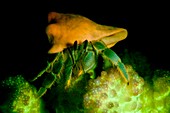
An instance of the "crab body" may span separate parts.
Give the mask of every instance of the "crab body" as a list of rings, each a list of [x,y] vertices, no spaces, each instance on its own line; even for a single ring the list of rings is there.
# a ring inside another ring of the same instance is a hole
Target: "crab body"
[[[48,52],[50,54],[54,54],[56,55],[53,61],[48,63],[48,66],[35,77],[32,81],[34,81],[40,77],[40,76],[44,75],[45,77],[44,81],[38,92],[38,98],[44,95],[46,91],[50,88],[56,83],[62,88],[66,89],[70,89],[76,85],[81,80],[85,77],[92,79],[96,78],[97,73],[99,73],[103,70],[113,66],[117,67],[125,81],[128,82],[128,75],[124,65],[114,51],[108,48],[113,47],[116,43],[126,38],[127,34],[127,29],[103,25],[98,24],[87,18],[83,16],[74,14],[66,14],[54,12],[50,12],[48,16],[48,20],[49,24],[46,28],[46,33],[49,41],[52,45]]]
[[[43,75],[45,78],[41,88],[39,89],[38,93],[38,97],[39,97],[43,96],[48,89],[52,87],[52,85],[56,83],[62,85],[63,88],[68,89],[72,87],[85,76],[88,76],[89,79],[93,79],[96,78],[96,73],[103,70],[114,66],[117,67],[125,81],[126,82],[128,82],[128,75],[127,73],[124,65],[116,54],[115,52],[108,48],[107,47],[102,41],[92,41],[88,42],[87,40],[81,44],[77,44],[77,42],[74,43],[74,45],[63,50],[62,52],[56,53],[55,59],[51,62],[49,62],[47,67],[36,76],[33,80],[34,81]],[[96,68],[103,69],[101,70],[96,70]]]

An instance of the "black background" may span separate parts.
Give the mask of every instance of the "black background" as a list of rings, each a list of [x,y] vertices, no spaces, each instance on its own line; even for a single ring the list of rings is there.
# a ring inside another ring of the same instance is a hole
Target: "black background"
[[[116,44],[112,49],[116,52],[120,52],[126,48],[128,49],[142,52],[149,60],[149,61],[154,68],[170,69],[169,63],[170,63],[169,47],[170,43],[169,38],[169,21],[168,14],[169,16],[168,4],[162,1],[156,2],[138,1],[134,2],[130,2],[121,0],[117,1],[113,0],[101,0],[96,1],[90,0],[48,0],[35,3],[31,1],[23,1],[13,2],[7,1],[7,3],[0,4],[3,6],[0,18],[1,23],[1,47],[0,56],[2,57],[0,60],[0,72],[1,80],[9,76],[14,76],[17,74],[32,75],[36,75],[46,64],[47,52],[50,47],[48,43],[47,37],[45,33],[45,28],[47,25],[47,14],[51,11],[55,11],[65,13],[71,13],[80,14],[84,16],[89,18],[94,21],[101,24],[114,26],[126,28],[128,31],[128,37],[124,40]]]

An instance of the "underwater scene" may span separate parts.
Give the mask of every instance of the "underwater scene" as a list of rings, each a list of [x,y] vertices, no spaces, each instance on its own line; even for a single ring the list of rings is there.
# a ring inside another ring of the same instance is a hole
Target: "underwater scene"
[[[7,57],[4,64],[0,67],[3,71],[0,76],[0,113],[170,113],[170,67],[167,60],[169,56],[164,57],[157,52],[159,49],[155,49],[153,56],[156,56],[153,58],[145,53],[149,53],[151,49],[142,47],[139,49],[133,46],[147,46],[152,43],[148,42],[145,44],[146,37],[143,41],[136,39],[127,39],[136,35],[126,26],[121,24],[129,24],[128,19],[121,20],[125,23],[114,25],[108,23],[104,24],[104,22],[89,18],[85,13],[78,14],[73,11],[64,10],[57,12],[56,9],[51,9],[46,16],[47,24],[41,25],[42,20],[38,18],[35,23],[39,20],[41,30],[39,32],[36,27],[33,31],[41,35],[31,34],[43,38],[43,43],[41,43],[36,38],[36,44],[22,44],[19,46],[23,47],[31,45],[34,52],[26,52],[32,50],[26,49],[23,51],[14,52],[14,56],[7,52]],[[37,49],[34,49],[37,45],[45,45],[49,45],[43,50],[41,46]],[[156,59],[161,59],[162,62],[167,62],[164,64],[159,62],[161,61]],[[153,47],[157,45],[156,41],[153,45]],[[19,54],[17,57],[15,60],[15,54]],[[137,41],[143,43],[138,45]],[[33,39],[29,42],[34,43]],[[31,53],[33,55],[26,56]]]

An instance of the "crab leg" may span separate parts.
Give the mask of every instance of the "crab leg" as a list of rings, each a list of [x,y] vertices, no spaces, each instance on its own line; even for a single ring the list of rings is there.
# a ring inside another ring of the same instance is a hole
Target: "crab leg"
[[[123,63],[122,63],[120,58],[119,58],[115,52],[110,49],[109,50],[108,48],[104,50],[103,53],[104,57],[109,60],[111,61],[112,65],[116,65],[123,78],[124,78],[127,83],[128,83],[129,79],[129,77],[125,67]]]
[[[50,63],[48,63],[47,67],[40,72],[36,77],[29,81],[31,81],[32,82],[36,80],[40,77],[51,67]]]

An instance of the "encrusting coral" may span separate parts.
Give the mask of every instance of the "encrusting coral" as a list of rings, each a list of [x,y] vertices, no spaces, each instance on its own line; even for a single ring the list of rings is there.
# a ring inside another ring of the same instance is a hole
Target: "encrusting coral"
[[[157,69],[159,70],[155,70],[154,73],[152,80],[149,80],[147,79],[146,78],[144,87],[145,89],[143,93],[140,97],[140,101],[144,103],[144,104],[141,110],[141,113],[151,113],[149,112],[158,113],[170,113],[170,71],[164,70]]]
[[[102,71],[100,77],[99,75],[97,79],[91,80],[90,79],[89,84],[87,87],[88,91],[84,96],[84,107],[86,108],[86,112],[89,113],[121,113],[128,112],[130,113],[140,111],[138,110],[142,109],[142,104],[139,100],[139,98],[142,93],[144,89],[144,82],[143,78],[138,75],[132,68],[131,66],[126,66],[129,75],[129,84],[125,84],[125,83],[122,79],[118,70],[113,68],[110,69],[106,71]]]
[[[126,68],[129,75],[129,84],[126,84],[123,79],[120,75],[119,71],[115,68],[111,68],[105,71],[101,71],[101,76],[99,76],[95,79],[88,80],[88,85],[85,87],[87,91],[82,98],[79,96],[83,100],[84,112],[87,113],[166,113],[170,112],[170,71],[157,70],[154,72],[154,76],[152,80],[145,80],[141,77],[138,74],[130,65],[126,65]],[[20,113],[47,113],[47,109],[46,112],[43,105],[41,99],[36,99],[36,91],[35,87],[31,85],[21,76],[17,76],[15,77],[11,77],[3,82],[3,84],[15,90],[11,95],[10,99],[2,106],[0,107],[3,113],[8,113],[6,112],[13,113],[13,112]],[[59,107],[62,107],[62,109],[67,109],[69,105],[63,105]],[[71,104],[77,105],[76,101],[72,101],[73,103]],[[66,98],[61,95],[57,98]],[[74,110],[70,108],[70,113]],[[80,113],[80,111],[73,111],[77,113]],[[81,89],[75,89],[76,91]],[[75,99],[73,98],[67,98],[69,99]],[[66,101],[70,101],[72,100],[68,100]],[[73,106],[76,108],[77,106]]]
[[[84,102],[85,112],[88,113],[166,113],[170,112],[170,75],[169,77],[170,73],[169,71],[164,71],[164,74],[160,72],[162,72],[162,70],[161,70],[155,74],[153,79],[152,81],[148,80],[145,80],[141,77],[136,72],[130,65],[126,65],[126,68],[129,74],[130,78],[129,85],[125,84],[122,79],[119,72],[115,69],[111,69],[104,71],[102,71],[101,76],[100,75],[97,79],[91,80],[90,79],[89,84],[87,87],[88,91],[87,92],[84,96]],[[158,74],[162,74],[161,76]]]
[[[41,99],[37,99],[36,96],[36,92],[37,94],[36,88],[28,83],[21,75],[18,75],[14,77],[10,77],[4,81],[3,81],[2,85],[7,88],[12,90],[8,90],[11,91],[9,95],[9,99],[5,102],[3,106],[0,106],[0,109],[2,113],[45,113],[43,112],[42,112],[42,108],[43,104]]]

